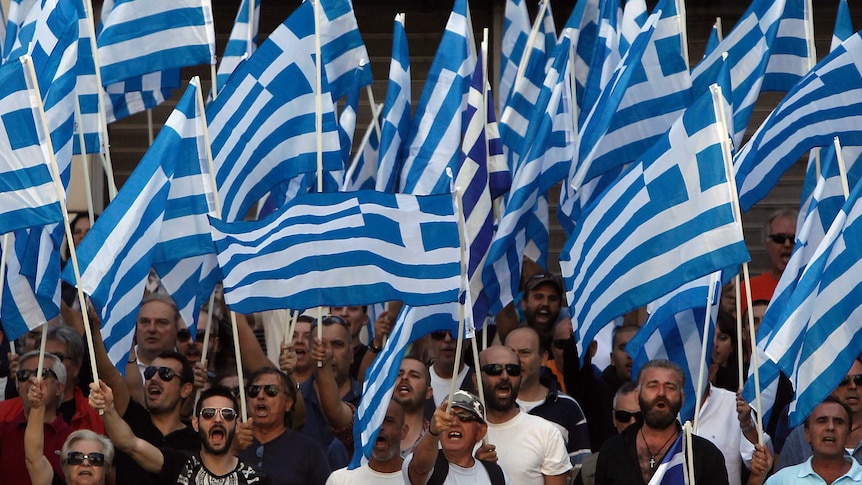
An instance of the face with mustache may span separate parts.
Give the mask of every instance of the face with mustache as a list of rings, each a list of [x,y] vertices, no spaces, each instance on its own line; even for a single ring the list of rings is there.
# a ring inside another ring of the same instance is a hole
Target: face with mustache
[[[201,416],[195,416],[192,420],[193,427],[199,434],[203,448],[203,451],[212,455],[225,455],[230,451],[236,427],[236,419],[229,421],[224,420],[224,419],[219,411],[210,419],[206,419]],[[202,403],[201,408],[213,407],[218,408],[233,408],[233,402],[229,399],[222,396],[211,396]]]
[[[512,376],[504,369],[500,375],[493,376],[482,371],[482,377],[486,406],[490,410],[501,412],[511,411],[514,407],[521,383],[521,376]],[[491,346],[480,354],[480,365],[493,364],[500,364],[504,365],[513,364],[520,367],[519,357],[511,349],[502,346]]]
[[[645,424],[651,428],[661,430],[673,425],[679,412],[684,398],[684,394],[679,377],[673,370],[662,368],[654,367],[642,370],[638,391],[638,400]]]
[[[252,385],[258,385],[260,388],[258,395],[254,397],[249,396],[249,400],[251,408],[251,414],[254,419],[253,424],[254,428],[269,429],[281,429],[284,425],[285,414],[292,409],[295,399],[286,393],[281,379],[277,375],[270,373],[265,373],[256,377]],[[268,386],[277,386],[278,392],[275,396],[270,396],[265,390]]]
[[[771,262],[772,270],[776,275],[781,275],[786,267],[794,248],[795,240],[791,239],[787,239],[783,244],[778,244],[767,237],[766,244],[766,248]],[[796,230],[796,221],[789,217],[778,217],[770,223],[769,229],[769,234],[795,234]]]
[[[372,458],[377,461],[382,462],[386,462],[400,456],[402,434],[406,432],[404,421],[404,412],[400,404],[397,401],[391,400],[377,437],[372,452]]]
[[[182,364],[175,359],[158,357],[151,364],[156,367],[168,367],[174,371],[175,376],[168,381],[163,381],[158,372],[150,379],[144,382],[144,396],[147,409],[153,414],[162,414],[172,412],[178,409],[184,399],[190,395],[193,389],[192,383],[183,383],[181,379],[182,369]]]
[[[850,417],[845,409],[840,403],[827,401],[820,404],[813,410],[804,423],[805,436],[812,448],[815,458],[832,457],[839,458],[845,456],[845,442],[850,432]]]
[[[547,283],[539,285],[526,293],[521,303],[525,316],[528,325],[534,328],[543,335],[550,335],[559,315],[561,307],[561,296],[559,291],[556,286],[550,283]]]

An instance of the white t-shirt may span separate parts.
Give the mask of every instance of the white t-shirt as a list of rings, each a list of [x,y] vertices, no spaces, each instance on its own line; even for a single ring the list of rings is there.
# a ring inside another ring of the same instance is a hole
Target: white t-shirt
[[[432,365],[429,369],[431,377],[431,385],[433,389],[433,395],[436,408],[442,404],[444,398],[450,394],[451,390],[452,378],[444,378],[439,376]],[[462,371],[457,375],[456,384],[456,390],[460,389],[467,375],[469,368],[464,364]]]
[[[561,432],[551,423],[545,419],[521,412],[506,423],[496,424],[488,423],[488,442],[496,446],[498,463],[512,480],[519,485],[542,485],[544,481],[543,475],[552,476],[560,475],[570,471],[572,467]]]
[[[344,468],[333,471],[327,480],[325,485],[363,485],[370,484],[393,485],[403,485],[404,481],[402,477],[402,472],[398,471],[390,473],[384,473],[375,471],[366,464],[358,468],[351,470]]]
[[[444,485],[491,485],[491,480],[483,464],[475,459],[473,466],[469,468],[465,468],[449,462],[449,470]],[[402,479],[404,484],[410,484],[408,469],[409,464],[413,458],[413,454],[410,454],[404,461],[402,467]],[[506,485],[510,485],[513,483],[504,470],[504,476]]]

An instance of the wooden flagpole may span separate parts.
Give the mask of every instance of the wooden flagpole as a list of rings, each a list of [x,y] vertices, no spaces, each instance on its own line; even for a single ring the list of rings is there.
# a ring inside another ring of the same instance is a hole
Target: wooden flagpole
[[[710,277],[706,305],[705,317],[703,327],[703,334],[701,354],[699,362],[699,371],[696,390],[695,388],[696,395],[695,408],[693,419],[693,427],[696,432],[697,429],[699,414],[701,409],[704,389],[704,381],[707,370],[705,366],[706,355],[710,338],[708,331],[711,319],[711,309],[712,303],[715,297],[715,288],[717,281],[717,273],[713,272]]]
[[[81,158],[83,165],[84,180],[85,192],[87,203],[88,216],[91,228],[94,223],[95,218],[92,197],[92,191],[91,187],[88,154],[86,154],[82,148]],[[75,106],[75,121],[78,127],[83,126],[78,95],[74,96]],[[85,138],[83,130],[78,130],[79,143],[81,147],[85,147]],[[70,239],[66,244],[74,244]]]
[[[323,193],[323,155],[322,100],[322,70],[323,66],[322,55],[320,26],[321,28],[320,16],[323,14],[320,0],[312,0],[314,11],[315,39],[315,51],[316,85],[315,93],[316,103],[315,115],[317,158],[317,193]],[[318,325],[317,330],[318,338],[323,341],[322,328],[322,308],[318,307]],[[322,361],[317,361],[318,368],[322,367]]]

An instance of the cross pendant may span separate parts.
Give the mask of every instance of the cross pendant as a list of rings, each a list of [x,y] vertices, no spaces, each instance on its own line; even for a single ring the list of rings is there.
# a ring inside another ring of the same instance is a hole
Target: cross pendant
[[[649,463],[650,469],[654,469],[655,467],[656,462],[654,457],[651,457]]]

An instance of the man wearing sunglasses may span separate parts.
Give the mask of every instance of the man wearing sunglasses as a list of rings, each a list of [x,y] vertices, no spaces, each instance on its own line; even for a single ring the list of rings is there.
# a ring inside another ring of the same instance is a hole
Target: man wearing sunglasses
[[[402,466],[404,482],[413,485],[467,484],[488,485],[511,485],[511,481],[501,466],[493,462],[479,460],[474,457],[474,447],[483,440],[487,432],[487,425],[484,406],[474,394],[459,389],[435,410],[429,430],[418,442],[412,454],[405,459]],[[450,402],[452,409],[447,412]]]
[[[764,244],[770,261],[770,270],[750,279],[752,295],[752,301],[761,300],[770,301],[792,253],[795,243],[795,237],[798,212],[792,209],[780,209],[769,215],[763,229]],[[747,302],[745,285],[741,285],[741,308],[744,313],[747,308]]]
[[[858,462],[862,463],[862,426],[858,425],[862,422],[862,363],[858,356],[839,385],[830,394],[846,405],[852,411],[852,420],[854,424],[849,433],[844,444],[845,449],[852,450],[851,454]],[[804,426],[799,426],[790,432],[777,460],[777,470],[790,466],[800,464],[812,456],[813,451],[805,435]]]
[[[430,419],[434,411],[442,402],[445,396],[450,393],[452,380],[456,379],[456,388],[473,393],[476,392],[473,368],[464,364],[463,351],[467,349],[465,345],[463,350],[459,368],[455,373],[455,358],[457,347],[457,340],[451,330],[439,330],[430,333],[431,345],[430,345],[433,362],[429,368],[431,379],[431,386],[433,390],[433,406],[428,405],[425,410],[426,418]]]
[[[488,442],[495,444],[500,465],[511,479],[519,485],[544,484],[565,484],[572,468],[562,435],[555,425],[545,419],[523,412],[516,404],[521,382],[521,365],[517,354],[507,347],[491,346],[480,353],[479,357],[484,395],[487,408]]]
[[[245,463],[231,453],[232,445],[236,431],[239,405],[229,389],[219,386],[204,391],[196,405],[192,425],[199,436],[201,444],[197,451],[191,454],[161,449],[136,436],[116,411],[112,390],[101,380],[98,385],[91,385],[90,404],[95,408],[105,410],[104,418],[108,435],[118,449],[128,454],[146,471],[157,475],[157,483],[177,483],[200,484],[221,483],[270,485],[271,481],[264,473]]]
[[[283,485],[297,483],[316,485],[323,485],[330,473],[330,468],[321,446],[310,438],[288,428],[285,423],[285,417],[292,408],[296,399],[296,387],[288,376],[275,368],[269,367],[260,369],[249,378],[251,384],[247,390],[249,412],[253,420],[252,432],[254,438],[251,445],[240,453],[240,459],[267,473],[274,485]]]
[[[24,445],[27,420],[32,411],[28,395],[38,368],[39,351],[31,351],[20,357],[16,375],[19,397],[14,400],[23,400],[21,412],[11,421],[0,422],[0,469],[4,483],[29,485],[31,481],[25,463]],[[57,357],[50,354],[45,354],[42,375],[44,390],[44,445],[45,455],[53,468],[55,476],[63,476],[59,457],[55,452],[61,448],[65,440],[73,430],[57,412],[63,395],[66,378],[66,369]]]

